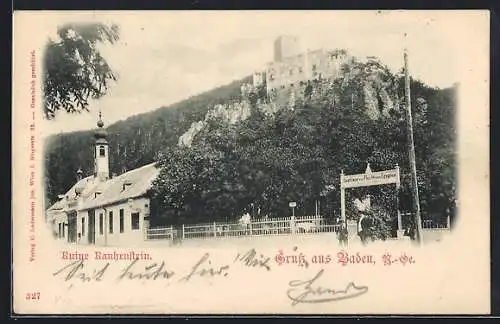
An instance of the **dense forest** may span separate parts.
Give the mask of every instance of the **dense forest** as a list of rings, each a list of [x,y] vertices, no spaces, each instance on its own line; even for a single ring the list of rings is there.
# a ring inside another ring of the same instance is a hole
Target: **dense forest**
[[[340,214],[338,185],[341,169],[347,174],[364,172],[368,162],[375,171],[393,168],[398,163],[402,173],[402,187],[398,194],[401,210],[410,210],[409,187],[410,182],[405,117],[405,110],[397,104],[387,113],[371,119],[367,116],[365,81],[369,76],[357,73],[357,78],[347,77],[310,83],[306,96],[297,100],[291,108],[284,108],[271,115],[265,114],[262,108],[269,102],[265,91],[256,91],[250,98],[252,111],[251,116],[232,125],[214,117],[197,136],[190,147],[177,146],[178,138],[195,122],[203,119],[214,104],[241,100],[240,87],[248,78],[166,107],[116,123],[108,127],[110,148],[110,172],[118,174],[153,161],[159,161],[161,171],[151,190],[152,224],[189,223],[233,219],[245,211],[273,216],[286,216],[290,214],[289,201],[297,201],[296,214],[314,214],[318,203],[324,216],[331,217]],[[422,218],[443,221],[449,214],[453,220],[455,212],[455,92],[456,88],[442,89],[432,88],[417,80],[411,80],[412,103],[418,179]],[[93,137],[91,131],[57,135],[49,139],[46,151],[46,175],[47,199],[52,203],[75,182],[75,170],[81,167],[86,174],[91,174]],[[394,103],[399,103],[404,96],[402,77],[383,69],[383,81],[391,80],[391,96]],[[376,201],[383,201],[396,197],[391,185],[368,189]],[[350,190],[348,201],[363,190]],[[378,100],[380,112],[386,109],[382,100]]]

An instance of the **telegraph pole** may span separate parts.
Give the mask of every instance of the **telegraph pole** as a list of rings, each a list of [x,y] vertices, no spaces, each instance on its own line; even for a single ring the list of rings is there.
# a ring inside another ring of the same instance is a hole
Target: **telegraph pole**
[[[421,220],[419,198],[417,178],[416,167],[416,163],[413,133],[411,107],[410,84],[410,78],[408,68],[408,54],[406,49],[404,50],[405,78],[405,96],[406,106],[407,140],[412,180],[411,191],[412,191],[413,209],[413,215],[415,223],[416,236],[415,238],[419,244],[422,244],[422,225]]]

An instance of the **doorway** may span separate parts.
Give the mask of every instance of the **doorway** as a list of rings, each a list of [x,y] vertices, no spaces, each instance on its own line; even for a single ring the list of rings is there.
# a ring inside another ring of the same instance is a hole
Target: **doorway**
[[[68,214],[68,242],[70,243],[74,243],[76,242],[77,234],[77,227],[76,212],[72,212]]]

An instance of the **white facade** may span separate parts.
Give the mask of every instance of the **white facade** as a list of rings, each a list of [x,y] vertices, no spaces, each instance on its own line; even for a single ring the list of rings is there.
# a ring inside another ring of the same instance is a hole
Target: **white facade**
[[[149,222],[149,198],[141,197],[129,201],[95,209],[79,211],[72,217],[77,219],[71,230],[72,225],[68,223],[68,214],[63,212],[55,214],[53,216],[51,224],[56,239],[71,243],[105,246],[115,246],[136,244],[144,241]],[[69,236],[72,230],[76,230],[76,240],[72,241]]]
[[[130,201],[90,210],[80,212],[77,223],[78,232],[82,235],[79,243],[84,244],[93,244],[103,246],[115,246],[139,243],[145,240],[147,218],[149,215],[149,198],[138,198]]]

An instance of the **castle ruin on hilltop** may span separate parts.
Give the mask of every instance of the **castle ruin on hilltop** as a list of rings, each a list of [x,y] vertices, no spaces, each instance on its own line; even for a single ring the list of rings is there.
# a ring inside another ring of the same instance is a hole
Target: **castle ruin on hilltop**
[[[306,86],[308,81],[323,79],[337,78],[341,75],[342,66],[352,60],[346,50],[327,50],[323,49],[311,50],[302,50],[300,38],[293,36],[279,36],[274,43],[274,60],[268,64],[263,70],[258,71],[253,74],[253,87],[265,85],[267,92],[270,97],[274,96],[282,89],[298,88],[303,90]]]

